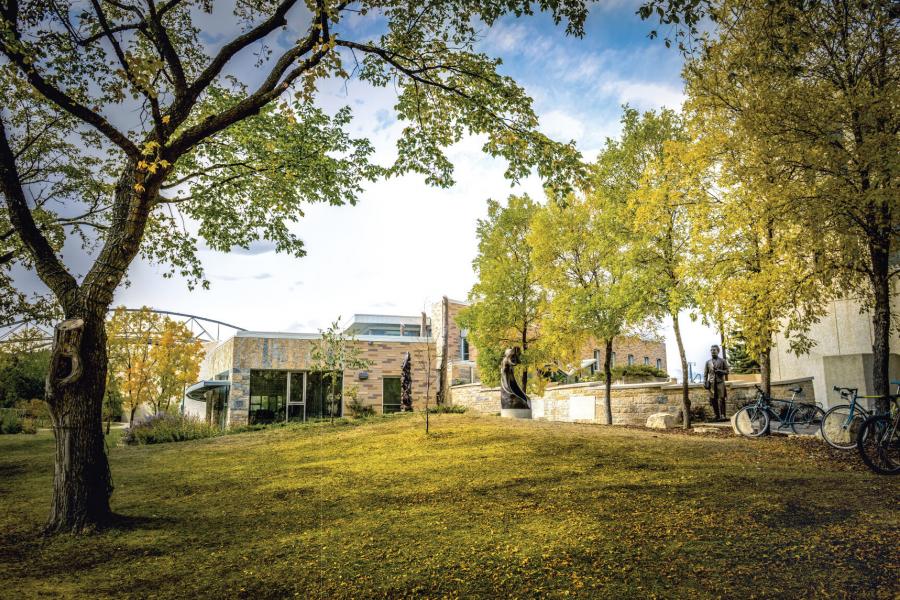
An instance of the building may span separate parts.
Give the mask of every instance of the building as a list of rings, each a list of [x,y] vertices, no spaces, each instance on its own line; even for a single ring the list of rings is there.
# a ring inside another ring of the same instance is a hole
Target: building
[[[777,336],[771,357],[772,380],[785,380],[812,377],[816,399],[825,407],[840,403],[840,395],[832,390],[834,386],[858,388],[861,395],[874,395],[873,380],[873,333],[871,315],[868,311],[863,311],[859,303],[851,299],[833,300],[826,315],[817,323],[812,326],[808,335],[815,342],[808,354],[796,354],[791,351],[788,343],[782,334]],[[900,344],[900,335],[895,327],[890,340],[891,353],[889,367],[891,380],[900,380],[900,354],[895,353]],[[891,306],[896,310],[897,300],[895,295]]]
[[[400,386],[401,368],[407,352],[411,356],[413,409],[422,410],[426,396],[449,398],[449,387],[478,382],[477,349],[469,343],[467,332],[458,326],[457,319],[466,303],[445,298],[432,307],[431,315],[406,316],[357,314],[345,330],[370,366],[364,370],[345,371],[337,376],[337,393],[331,406],[331,376],[312,370],[311,351],[320,334],[240,331],[223,342],[209,344],[201,368],[201,381],[189,388],[183,405],[185,413],[204,418],[223,427],[236,425],[305,420],[345,414],[352,398],[382,414],[400,411]],[[615,341],[614,350],[637,364],[650,364],[665,369],[665,344],[661,341],[622,338]],[[587,363],[597,356],[590,350],[585,350]]]

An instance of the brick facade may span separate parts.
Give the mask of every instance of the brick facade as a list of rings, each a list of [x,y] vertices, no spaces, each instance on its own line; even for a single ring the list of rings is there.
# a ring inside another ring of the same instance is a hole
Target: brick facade
[[[628,355],[632,356],[634,360],[633,365],[642,365],[646,363],[655,368],[659,363],[661,371],[667,371],[666,348],[664,340],[651,338],[644,338],[637,336],[618,336],[613,341],[613,367],[620,367],[628,364]],[[599,359],[597,370],[602,372],[605,356],[605,345],[601,342],[592,340],[582,348],[581,355],[584,359],[594,358],[594,352],[598,351]]]

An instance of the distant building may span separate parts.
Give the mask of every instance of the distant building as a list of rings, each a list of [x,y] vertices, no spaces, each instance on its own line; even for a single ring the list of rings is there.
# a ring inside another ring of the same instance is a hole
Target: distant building
[[[223,342],[209,344],[201,369],[201,381],[189,388],[184,403],[184,411],[222,426],[304,420],[329,416],[331,408],[328,403],[330,378],[313,371],[310,354],[314,343],[321,338],[320,334],[240,331]],[[339,375],[337,401],[334,408],[335,416],[344,415],[349,396],[354,392],[361,403],[373,407],[379,414],[399,411],[401,366],[407,351],[412,357],[413,409],[423,409],[427,387],[433,400],[442,391],[448,398],[450,386],[480,381],[477,365],[478,350],[469,341],[468,332],[457,324],[457,318],[467,303],[444,298],[433,306],[430,316],[424,313],[416,316],[356,314],[344,332],[354,337],[362,356],[372,364],[365,370],[345,371]],[[614,340],[615,364],[647,364],[665,370],[665,343],[659,340],[624,337]],[[602,351],[592,344],[583,351],[582,369],[596,369],[595,362],[599,356],[602,369]]]

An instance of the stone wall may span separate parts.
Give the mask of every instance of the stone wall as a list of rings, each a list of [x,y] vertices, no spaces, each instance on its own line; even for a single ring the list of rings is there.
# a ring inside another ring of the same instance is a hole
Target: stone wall
[[[547,386],[543,396],[532,398],[533,418],[541,420],[589,422],[606,424],[605,407],[605,389],[601,382],[589,382],[569,385]],[[675,415],[680,413],[683,386],[666,382],[637,384],[618,384],[612,386],[610,403],[613,416],[613,424],[632,425],[644,425],[651,414],[665,412]],[[490,413],[500,413],[500,388],[484,388],[479,383],[451,387],[451,403],[477,412]],[[728,382],[727,414],[730,416],[741,406],[755,397],[756,390],[752,382]],[[801,386],[805,392],[797,398],[807,402],[815,401],[811,377],[804,379],[773,383],[772,394],[774,398],[791,398],[788,388]],[[689,390],[692,406],[705,406],[708,414],[712,413],[708,399],[708,394],[701,384],[690,384]]]

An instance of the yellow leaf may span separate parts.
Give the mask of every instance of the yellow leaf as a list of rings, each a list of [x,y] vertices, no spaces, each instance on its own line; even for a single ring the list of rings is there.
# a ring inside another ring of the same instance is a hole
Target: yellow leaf
[[[170,121],[170,117],[169,115],[165,115],[162,117],[162,121],[164,124],[168,124]]]
[[[139,193],[141,193],[145,191],[145,189],[143,185],[139,183],[138,183],[134,185],[134,190]]]

